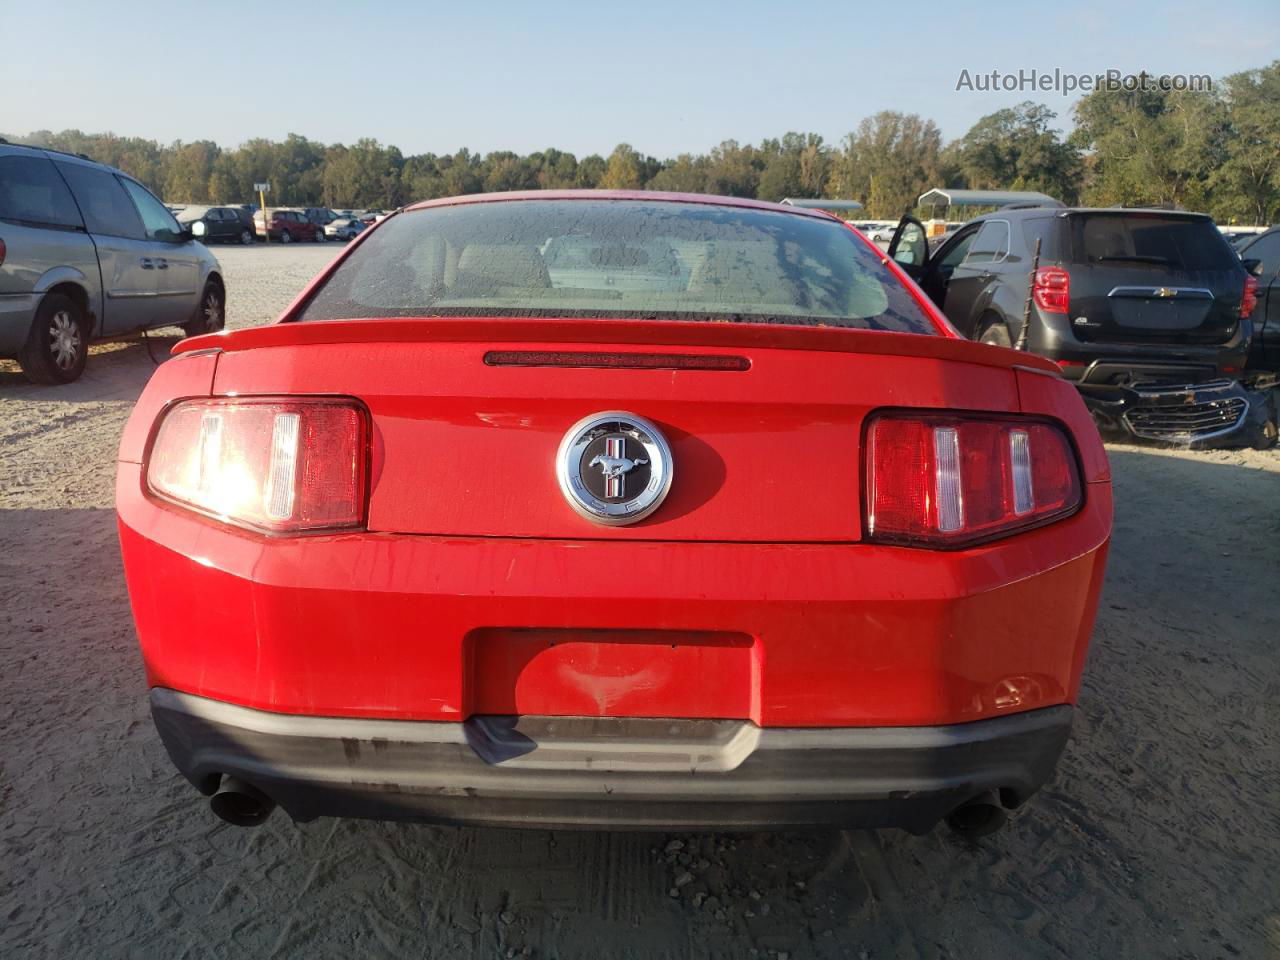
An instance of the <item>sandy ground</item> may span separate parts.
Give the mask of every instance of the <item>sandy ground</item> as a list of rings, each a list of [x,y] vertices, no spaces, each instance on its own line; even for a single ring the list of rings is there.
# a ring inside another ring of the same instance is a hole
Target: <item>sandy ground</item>
[[[1274,453],[1174,453],[1130,446],[1111,447],[1118,510],[1112,560],[1075,732],[1057,779],[1001,833],[978,848],[959,844],[941,830],[921,839],[895,832],[713,836],[493,831],[337,821],[295,826],[279,813],[258,831],[223,826],[174,771],[151,725],[119,562],[111,508],[114,448],[133,401],[153,369],[145,344],[97,347],[81,382],[59,389],[27,386],[11,364],[0,363],[0,940],[0,957],[502,957],[1207,957],[1280,957],[1280,667],[1280,456]],[[229,277],[233,326],[269,320],[336,249],[286,249],[217,249]]]

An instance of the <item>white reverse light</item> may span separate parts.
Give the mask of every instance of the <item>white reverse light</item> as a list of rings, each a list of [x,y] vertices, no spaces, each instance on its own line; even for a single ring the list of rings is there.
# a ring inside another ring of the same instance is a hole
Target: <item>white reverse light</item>
[[[958,435],[956,427],[934,427],[935,478],[937,501],[938,531],[948,532],[960,529],[964,523],[963,503],[961,483]]]

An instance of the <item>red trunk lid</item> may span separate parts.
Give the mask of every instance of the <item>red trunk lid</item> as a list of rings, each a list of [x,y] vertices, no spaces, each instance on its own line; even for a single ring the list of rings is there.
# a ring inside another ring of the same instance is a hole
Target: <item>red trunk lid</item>
[[[374,531],[437,535],[572,539],[797,542],[856,541],[860,536],[861,423],[871,409],[898,406],[1016,412],[1019,400],[1012,366],[1054,369],[1036,357],[1010,354],[947,338],[830,329],[755,327],[728,324],[470,320],[292,323],[185,342],[182,349],[220,346],[214,393],[349,395],[364,401],[373,417],[373,444],[368,527]],[[670,443],[675,472],[670,494],[656,513],[628,527],[602,526],[573,511],[557,483],[555,456],[564,433],[585,416],[611,410],[629,411],[654,423]],[[651,362],[655,354],[707,359],[727,369],[649,369],[608,364]],[[568,352],[585,366],[548,366],[548,354]],[[498,366],[488,353],[541,354]]]

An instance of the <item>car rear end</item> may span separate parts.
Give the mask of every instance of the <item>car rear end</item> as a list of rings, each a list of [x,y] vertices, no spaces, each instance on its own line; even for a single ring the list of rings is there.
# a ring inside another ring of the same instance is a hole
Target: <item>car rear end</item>
[[[261,239],[277,239],[280,231],[280,222],[276,213],[272,211],[264,211],[260,209],[253,212],[253,220],[255,235]]]
[[[1251,319],[1256,303],[1257,285],[1207,216],[1175,212],[1109,209],[1068,211],[1023,219],[1028,250],[1041,241],[1041,264],[1031,289],[1036,317],[1027,337],[1029,348],[1058,362],[1066,377],[1077,383],[1102,425],[1139,437],[1188,445],[1219,444],[1236,433],[1247,443],[1252,397],[1234,381],[1244,369],[1252,335]]]
[[[1094,384],[1171,381],[1187,382],[1241,371],[1252,331],[1248,320],[1256,301],[1256,281],[1250,277],[1207,216],[1163,211],[1081,210],[1025,217],[1022,222],[1028,249],[1041,239],[1041,264],[1033,289],[1036,317],[1028,336],[1031,349],[1060,363],[1067,378]]]
[[[613,296],[662,305],[761,276],[762,264],[739,247],[719,275],[707,266],[717,255],[693,234],[676,240],[671,264],[638,239],[586,251],[600,284],[578,271],[569,282],[488,237],[502,235],[500,202],[479,205],[492,233],[454,253],[426,228],[432,215],[451,231],[466,204],[397,214],[354,248],[276,326],[186,342],[149,384],[122,439],[117,490],[122,549],[158,727],[176,765],[203,792],[250,798],[220,805],[244,822],[273,802],[298,819],[336,815],[548,826],[756,828],[795,825],[898,826],[921,832],[959,809],[1003,810],[1023,802],[1050,777],[1068,734],[1104,567],[1112,511],[1106,457],[1077,394],[1045,361],[954,339],[861,239],[849,248],[880,306],[851,323],[753,322],[735,311],[714,322],[609,315],[598,306]],[[599,493],[617,512],[595,517],[562,469],[584,423],[599,423],[600,453],[577,466],[628,471],[644,491]],[[662,471],[668,486],[650,512],[632,511]],[[522,314],[479,316],[506,309],[505,287],[523,290]],[[733,205],[698,202],[711,231]],[[571,295],[591,316],[562,317]],[[366,318],[344,320],[362,296]]]

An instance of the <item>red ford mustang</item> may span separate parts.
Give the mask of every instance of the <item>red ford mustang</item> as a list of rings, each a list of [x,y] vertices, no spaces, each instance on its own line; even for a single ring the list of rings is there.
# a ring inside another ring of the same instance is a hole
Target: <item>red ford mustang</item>
[[[1077,394],[1048,360],[961,340],[907,278],[857,233],[825,214],[736,199],[649,193],[534,192],[419,203],[365,232],[270,326],[184,340],[144,391],[119,447],[117,499],[122,551],[158,729],[177,767],[229,822],[257,824],[278,804],[298,821],[328,815],[519,825],[734,829],[823,824],[927,830],[942,819],[969,836],[992,830],[1049,779],[1066,741],[1100,589],[1111,524],[1111,487],[1104,450]]]

